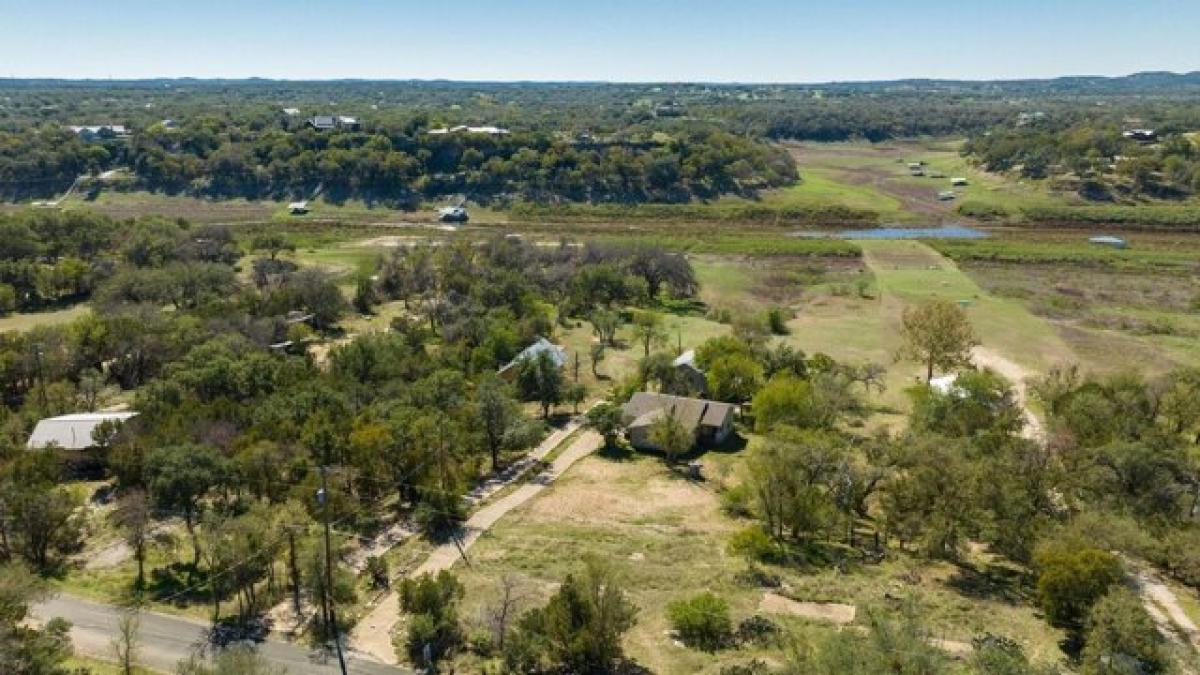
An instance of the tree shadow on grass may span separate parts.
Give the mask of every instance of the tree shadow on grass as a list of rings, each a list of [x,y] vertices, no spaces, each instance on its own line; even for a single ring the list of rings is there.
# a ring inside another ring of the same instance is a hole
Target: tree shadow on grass
[[[618,442],[610,445],[605,444],[596,452],[597,456],[607,460],[618,462],[626,462],[634,460],[638,453],[630,446],[626,443]]]
[[[211,599],[205,583],[206,575],[190,563],[176,562],[169,565],[149,570],[149,575],[145,590],[155,601],[163,602],[167,601],[178,607],[184,607],[199,602],[207,602]]]
[[[994,563],[974,564],[960,561],[956,566],[955,572],[946,582],[948,586],[963,595],[971,598],[992,600],[1012,604],[1028,603],[1032,600],[1034,590],[1033,581],[1028,573],[1009,565]]]

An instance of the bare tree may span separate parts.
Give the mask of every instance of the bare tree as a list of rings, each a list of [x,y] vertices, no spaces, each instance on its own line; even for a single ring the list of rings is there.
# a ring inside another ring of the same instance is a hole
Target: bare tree
[[[485,609],[485,618],[494,638],[497,650],[503,650],[510,624],[519,614],[519,605],[526,596],[521,590],[521,585],[519,579],[512,575],[504,575],[498,582],[499,596],[495,603]]]
[[[151,515],[146,493],[141,490],[131,490],[120,499],[112,515],[113,521],[122,531],[125,542],[131,549],[138,568],[137,578],[135,584],[136,589],[140,591],[145,585],[144,565],[151,524]]]
[[[123,675],[133,675],[140,643],[139,633],[140,625],[140,615],[137,607],[131,607],[123,610],[118,618],[117,625],[117,634],[110,644],[117,664]]]

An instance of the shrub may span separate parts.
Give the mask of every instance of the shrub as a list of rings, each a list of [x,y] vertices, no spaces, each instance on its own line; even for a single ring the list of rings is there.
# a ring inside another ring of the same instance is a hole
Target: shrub
[[[755,615],[742,620],[739,624],[736,632],[737,638],[741,643],[763,646],[769,646],[777,640],[780,634],[780,627],[776,623],[761,615]]]
[[[777,307],[773,307],[767,310],[766,317],[766,321],[768,328],[772,334],[781,336],[790,334],[790,329],[787,325],[787,321],[790,319],[789,312],[783,308]]]
[[[1170,660],[1164,648],[1163,639],[1141,602],[1131,591],[1119,587],[1096,601],[1087,621],[1086,644],[1082,654],[1082,671],[1085,675],[1120,672],[1137,673],[1168,673]]]
[[[746,663],[734,664],[723,666],[720,671],[720,675],[766,675],[772,672],[770,666],[764,661],[760,659],[754,659]]]
[[[774,560],[778,557],[778,548],[767,533],[759,525],[752,525],[733,534],[730,538],[727,549],[730,554],[743,557],[751,561],[766,562]]]
[[[720,498],[722,511],[727,515],[737,518],[743,518],[752,516],[751,504],[753,499],[752,489],[746,484],[739,484],[722,492]]]
[[[687,645],[709,651],[715,651],[729,644],[732,633],[732,626],[727,602],[714,594],[705,592],[688,599],[671,603],[668,608],[668,617],[672,626],[679,634],[682,641]]]
[[[386,559],[380,556],[369,556],[366,560],[366,570],[371,580],[373,588],[380,589],[389,587],[390,581],[388,566]]]
[[[1039,571],[1037,591],[1040,604],[1051,624],[1073,631],[1080,630],[1093,605],[1124,577],[1122,567],[1116,556],[1104,551],[1078,544],[1058,543],[1042,549],[1035,554],[1034,562]]]
[[[970,200],[966,200],[958,206],[957,211],[960,215],[971,218],[987,221],[1006,219],[1010,214],[1008,210],[1001,206],[984,202]]]

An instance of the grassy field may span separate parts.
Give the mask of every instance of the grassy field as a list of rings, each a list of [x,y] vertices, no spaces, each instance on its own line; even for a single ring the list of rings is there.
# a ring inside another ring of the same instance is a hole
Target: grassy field
[[[1026,208],[1070,205],[1076,201],[1053,193],[1044,186],[1012,180],[975,169],[960,153],[962,141],[954,139],[896,140],[874,144],[862,142],[834,143],[799,143],[789,145],[802,170],[831,178],[840,186],[852,186],[858,192],[868,192],[895,202],[894,210],[880,212],[899,222],[924,223],[961,220],[958,206],[967,203],[980,204],[1002,212],[1015,214]],[[922,162],[924,176],[910,176],[908,163]],[[942,201],[937,198],[938,192],[952,189],[957,196],[954,200]],[[952,187],[951,178],[967,178],[967,186]]]
[[[416,211],[406,211],[356,200],[334,203],[319,198],[309,202],[310,213],[297,217],[288,213],[288,204],[291,200],[256,200],[234,199],[216,200],[157,193],[103,191],[93,200],[73,198],[64,202],[61,207],[66,210],[86,209],[103,213],[119,219],[155,214],[171,217],[182,217],[194,222],[209,223],[323,223],[327,225],[343,223],[366,224],[384,224],[431,223],[435,222],[434,203]],[[490,209],[476,207],[471,210],[472,218],[478,222],[494,222],[503,220],[505,216]],[[25,208],[27,204],[9,204],[1,207],[6,210]]]
[[[67,308],[43,312],[15,313],[0,318],[0,332],[15,331],[27,331],[38,326],[50,326],[67,324],[91,311],[86,304],[79,304]]]
[[[1200,350],[1197,346],[1200,324],[1194,316],[1200,291],[1197,281],[1200,238],[1191,235],[1142,233],[1128,237],[1129,249],[1117,250],[1091,246],[1078,233],[1006,231],[994,239],[972,242],[941,242],[933,245],[958,261],[966,273],[991,294],[1022,305],[1050,324],[1086,368],[1104,373],[1132,369],[1156,373],[1181,365],[1200,366]]]
[[[866,261],[876,275],[885,311],[893,328],[897,327],[902,307],[936,297],[964,303],[983,345],[998,350],[1013,360],[1037,372],[1073,358],[1073,354],[1048,324],[1032,314],[1019,302],[989,295],[953,263],[922,243],[911,241],[870,241],[862,243]]]
[[[66,661],[63,665],[69,669],[84,669],[90,675],[124,675],[123,668],[113,661],[106,659],[101,659],[85,655],[76,655]],[[156,675],[159,671],[136,665],[133,669],[133,675]]]
[[[462,614],[474,631],[485,631],[486,610],[498,595],[500,579],[516,580],[523,608],[543,603],[565,575],[578,569],[581,559],[592,555],[615,565],[628,592],[639,608],[638,621],[624,642],[631,657],[656,673],[716,673],[725,666],[757,659],[778,660],[778,648],[741,647],[708,654],[677,645],[669,635],[665,607],[672,602],[707,590],[728,600],[734,622],[762,613],[795,635],[833,631],[836,627],[813,618],[769,613],[759,607],[767,590],[745,574],[747,564],[724,551],[729,535],[747,524],[722,513],[715,487],[724,480],[737,480],[746,456],[755,452],[757,440],[751,436],[749,448],[737,453],[710,453],[703,457],[708,483],[687,482],[655,458],[639,455],[620,458],[596,455],[581,461],[542,495],[504,519],[474,546],[471,566],[456,569],[467,590]],[[844,573],[822,567],[765,566],[767,573],[779,575],[783,594],[798,601],[846,603],[859,609],[855,624],[863,624],[866,609],[891,613],[904,598],[914,597],[930,630],[940,639],[966,643],[986,630],[1014,638],[1037,661],[1057,661],[1059,634],[1042,623],[1028,603],[1027,590],[1017,573],[993,567],[985,554],[974,555],[961,565],[919,563],[900,553],[879,565],[850,565]],[[463,656],[458,665],[467,672],[480,669],[475,656]]]

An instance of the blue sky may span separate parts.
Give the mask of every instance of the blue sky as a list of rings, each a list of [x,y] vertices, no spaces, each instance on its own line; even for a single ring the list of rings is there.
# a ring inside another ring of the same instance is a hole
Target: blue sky
[[[917,77],[985,79],[1200,69],[1200,0],[841,0],[598,0],[451,0],[447,1],[373,0],[122,0],[116,1],[0,0],[0,77],[134,78],[154,76],[409,79],[809,82]]]

